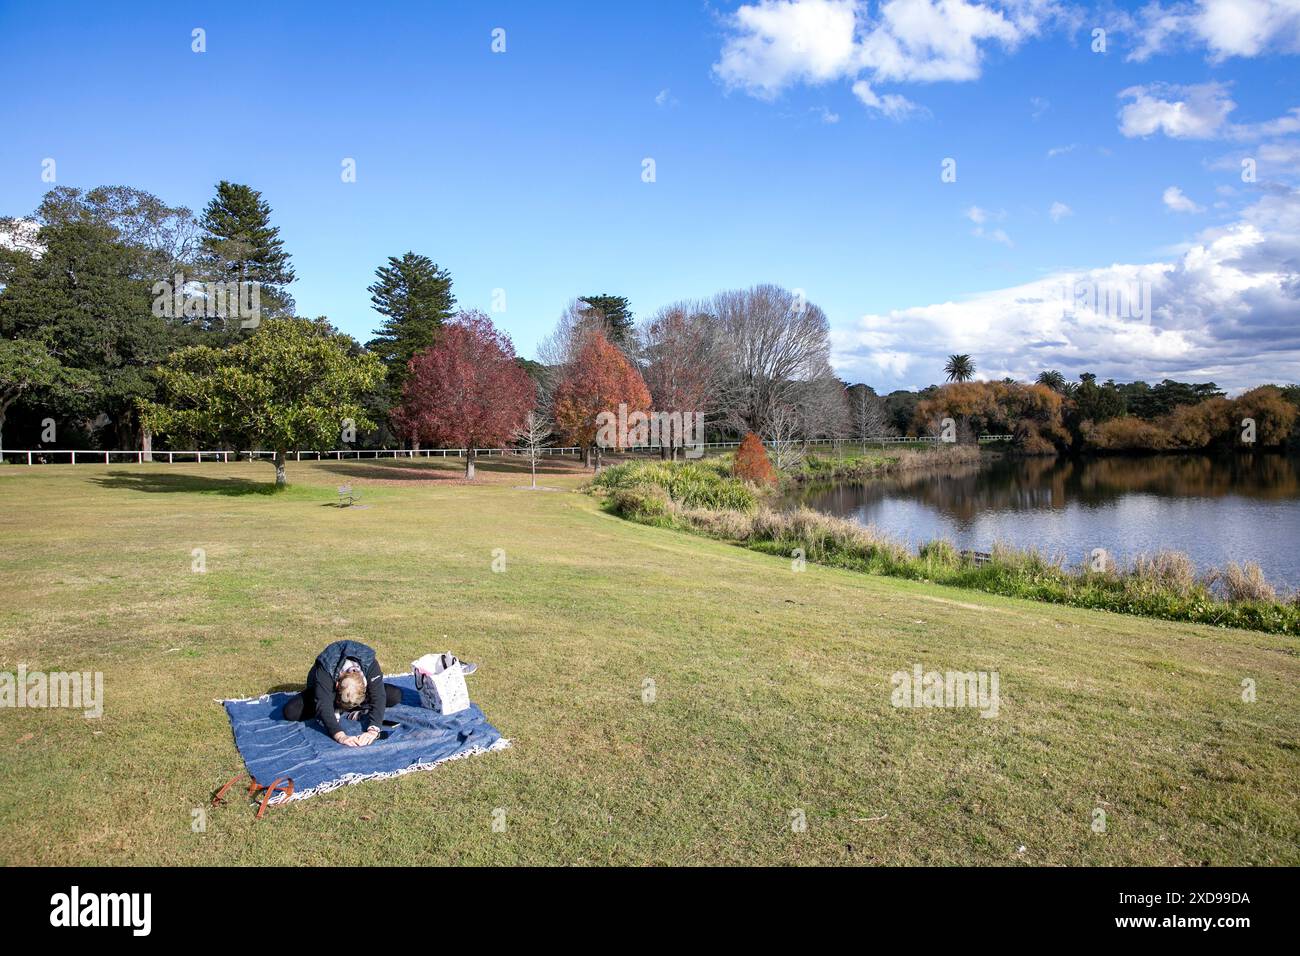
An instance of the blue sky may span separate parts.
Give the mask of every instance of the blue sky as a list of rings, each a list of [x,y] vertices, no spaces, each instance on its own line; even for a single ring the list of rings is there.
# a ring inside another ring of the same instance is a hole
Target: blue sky
[[[846,0],[738,3],[410,4],[29,4],[0,6],[0,59],[7,71],[0,111],[0,214],[30,213],[45,190],[40,163],[55,158],[59,185],[130,184],[199,211],[221,178],[252,184],[270,202],[299,275],[292,290],[302,314],[323,314],[364,342],[377,321],[364,290],[385,258],[413,248],[451,270],[460,305],[489,310],[494,289],[504,289],[506,309],[492,316],[529,356],[572,296],[600,291],[627,295],[639,316],[677,300],[767,281],[802,290],[830,316],[840,374],[885,389],[935,382],[944,353],[972,351],[983,375],[1030,375],[1044,367],[1130,377],[1213,378],[1230,387],[1300,378],[1296,192],[1300,27],[1298,0],[1237,0],[1236,18],[1217,0],[1171,4],[1160,19],[1136,6],[1070,6],[1037,0],[858,3]],[[1107,315],[1055,319],[1041,292],[1066,276],[1104,284],[1147,275],[1156,315],[1127,324]],[[1258,181],[1242,183],[1239,160],[1258,158]],[[957,160],[957,182],[940,182],[943,159]],[[1107,29],[1107,52],[1092,52],[1092,29]],[[357,182],[340,180],[343,159],[356,159]],[[193,28],[206,30],[206,53],[191,52]],[[505,29],[505,53],[491,51],[493,29]],[[655,160],[655,182],[642,181],[643,159]]]

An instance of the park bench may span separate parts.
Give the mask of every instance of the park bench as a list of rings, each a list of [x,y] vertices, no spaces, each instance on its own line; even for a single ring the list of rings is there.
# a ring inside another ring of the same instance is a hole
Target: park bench
[[[348,507],[357,503],[361,498],[361,491],[353,489],[352,485],[342,485],[337,488],[340,507]]]
[[[992,553],[973,550],[961,550],[960,555],[962,560],[972,563],[976,566],[982,566],[988,564],[992,559]]]

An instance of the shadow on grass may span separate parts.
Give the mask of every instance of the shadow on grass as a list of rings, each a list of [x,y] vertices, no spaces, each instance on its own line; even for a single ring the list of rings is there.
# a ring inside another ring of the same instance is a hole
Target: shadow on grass
[[[270,481],[259,482],[243,478],[222,478],[181,474],[121,472],[109,472],[106,476],[91,479],[103,487],[153,493],[213,493],[230,496],[259,495],[276,495],[280,490]]]
[[[318,463],[321,470],[353,478],[420,481],[458,481],[464,478],[464,459],[450,459],[445,463],[440,459],[436,465],[416,460],[371,460],[364,463],[355,459],[332,462],[327,460]],[[476,459],[476,470],[495,473],[529,475],[531,470],[525,460],[498,457]],[[550,474],[555,475],[572,474],[581,470],[580,464],[567,461],[538,463],[537,475]]]

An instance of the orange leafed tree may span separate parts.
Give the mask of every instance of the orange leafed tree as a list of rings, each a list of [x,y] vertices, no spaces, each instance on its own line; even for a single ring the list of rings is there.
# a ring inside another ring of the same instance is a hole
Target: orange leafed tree
[[[597,416],[604,411],[617,416],[620,404],[625,404],[629,414],[634,411],[650,412],[651,397],[641,375],[621,351],[598,330],[586,335],[573,360],[565,371],[555,391],[553,417],[556,430],[567,443],[583,447],[585,460],[589,463],[595,446],[598,428]]]
[[[743,439],[737,451],[733,467],[734,476],[743,480],[755,483],[776,483],[777,476],[761,440],[757,434],[750,432]]]

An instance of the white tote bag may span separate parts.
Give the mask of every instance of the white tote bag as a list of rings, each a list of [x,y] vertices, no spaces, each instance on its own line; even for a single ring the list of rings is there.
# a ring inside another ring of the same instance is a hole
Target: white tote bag
[[[459,662],[449,667],[444,666],[442,654],[426,654],[411,664],[417,690],[423,705],[443,714],[453,714],[468,709],[470,702],[465,677]]]

